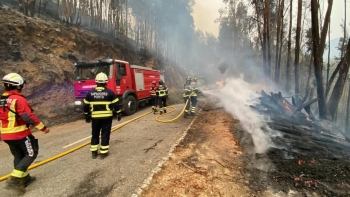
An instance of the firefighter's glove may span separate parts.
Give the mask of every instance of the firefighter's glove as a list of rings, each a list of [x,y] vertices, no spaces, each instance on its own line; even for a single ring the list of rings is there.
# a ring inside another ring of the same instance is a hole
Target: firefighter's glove
[[[91,123],[91,118],[90,114],[85,114],[85,117],[86,123]]]
[[[118,112],[114,111],[113,114],[114,118],[118,120],[119,122],[121,119],[121,112]]]

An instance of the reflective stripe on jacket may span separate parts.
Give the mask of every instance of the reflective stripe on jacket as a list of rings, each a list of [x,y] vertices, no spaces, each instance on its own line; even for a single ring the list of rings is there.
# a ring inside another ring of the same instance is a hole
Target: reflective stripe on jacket
[[[191,91],[193,92],[192,97],[196,97],[198,92],[198,87],[196,82],[191,82],[190,87]]]
[[[150,92],[151,97],[152,96],[156,96],[156,91],[157,87],[151,87]]]
[[[159,85],[156,90],[157,94],[159,97],[163,97],[168,95],[168,90],[167,86],[163,85]]]
[[[19,93],[10,91],[6,91],[1,95],[0,104],[0,110],[1,132],[1,136],[2,140],[17,140],[22,139],[26,137],[31,134],[31,131],[28,125],[32,125],[36,128],[42,131],[46,129],[45,125],[39,120],[28,103],[25,97]]]
[[[189,85],[188,84],[184,84],[183,95],[183,97],[188,97],[191,93],[192,91]]]
[[[115,93],[109,89],[108,88],[100,87],[96,87],[96,88],[88,92],[85,99],[84,100],[84,113],[86,114],[90,114],[92,119],[93,118],[99,119],[104,118],[108,118],[113,116],[113,110],[118,111],[116,112],[121,112],[119,105],[119,100]]]

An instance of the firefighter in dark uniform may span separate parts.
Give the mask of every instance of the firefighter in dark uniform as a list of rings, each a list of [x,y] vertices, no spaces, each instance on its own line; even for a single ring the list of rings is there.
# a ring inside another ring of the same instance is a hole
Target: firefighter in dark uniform
[[[191,82],[191,77],[187,77],[186,82],[184,85],[183,91],[183,95],[184,103],[186,104],[187,101],[187,104],[185,108],[184,116],[185,118],[189,115],[189,111],[191,103],[191,102],[192,101],[188,100],[190,95],[192,91],[190,86]]]
[[[160,79],[159,81],[159,85],[156,89],[156,93],[158,97],[159,106],[160,110],[160,114],[166,113],[166,102],[168,95],[168,88],[165,84],[163,80]]]
[[[153,112],[156,113],[157,111],[158,95],[157,97],[156,90],[157,90],[156,81],[152,81],[152,86],[150,90],[151,99],[152,107]]]
[[[88,92],[84,100],[84,110],[85,118],[87,123],[92,123],[92,134],[90,150],[92,153],[92,157],[93,159],[97,158],[98,152],[99,141],[100,131],[101,133],[101,139],[100,154],[103,159],[108,155],[109,151],[109,144],[112,122],[114,116],[119,122],[121,119],[121,112],[119,104],[119,100],[114,92],[106,87],[106,83],[109,81],[107,75],[101,72],[102,73],[97,74],[95,79],[97,86],[96,88]]]
[[[191,101],[191,110],[190,114],[193,115],[195,115],[197,100],[197,95],[199,91],[198,92],[197,78],[193,78],[191,84],[190,83],[190,88],[192,91],[192,95],[190,99]]]

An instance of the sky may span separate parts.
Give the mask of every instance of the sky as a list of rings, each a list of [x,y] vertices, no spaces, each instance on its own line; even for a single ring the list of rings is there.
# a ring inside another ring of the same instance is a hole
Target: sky
[[[220,0],[195,0],[196,2],[193,15],[195,23],[196,29],[198,29],[212,33],[216,36],[218,36],[218,30],[219,28],[218,23],[214,23],[215,19],[219,18],[219,14],[218,10],[224,7],[224,3]],[[331,39],[342,37],[343,34],[340,25],[343,21],[344,17],[344,0],[334,0],[331,18]],[[348,18],[348,24],[350,24],[350,1],[347,0],[347,7],[349,11],[347,18]],[[324,5],[320,7],[323,9],[323,13],[324,15],[328,5],[327,0],[324,0]],[[296,10],[297,4],[295,0],[293,4],[295,12]],[[296,11],[294,15],[296,21]]]

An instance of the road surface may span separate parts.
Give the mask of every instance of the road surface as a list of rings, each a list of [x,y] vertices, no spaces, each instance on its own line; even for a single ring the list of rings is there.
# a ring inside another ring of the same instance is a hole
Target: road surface
[[[27,187],[26,192],[24,196],[29,197],[60,196],[75,197],[82,196],[86,197],[99,196],[131,196],[135,191],[151,173],[161,159],[167,155],[171,147],[181,136],[192,120],[181,117],[177,121],[170,123],[160,123],[155,121],[156,115],[150,114],[119,129],[111,134],[110,147],[110,155],[102,161],[100,158],[92,160],[88,145],[72,153],[38,167],[30,170],[31,175],[36,176],[37,180],[31,185]],[[51,128],[51,132],[47,134],[40,132],[33,133],[39,140],[40,150],[36,163],[80,145],[90,140],[91,126],[83,120]],[[0,174],[3,175],[9,174],[13,169],[12,162],[13,158],[4,142],[0,142]],[[124,116],[121,123],[148,112],[151,108],[146,108],[138,112],[131,116]],[[1,181],[0,184],[1,191],[0,196],[14,196],[13,192],[4,189],[5,181]],[[161,119],[170,119],[179,114],[184,105],[177,105],[177,110]],[[113,126],[119,125],[117,121],[113,119]],[[150,148],[156,144],[156,146],[146,152],[146,149]]]

